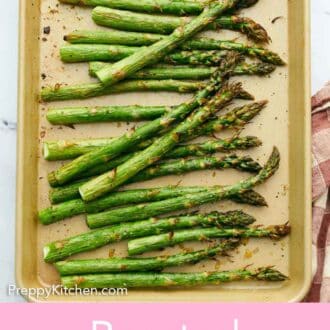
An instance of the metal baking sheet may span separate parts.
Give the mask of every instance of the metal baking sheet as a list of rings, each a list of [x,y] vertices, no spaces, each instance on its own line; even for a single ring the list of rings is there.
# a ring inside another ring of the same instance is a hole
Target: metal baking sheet
[[[244,206],[244,210],[256,217],[259,224],[279,224],[289,220],[292,226],[292,233],[290,237],[278,242],[251,239],[229,258],[221,258],[219,262],[207,261],[194,266],[180,267],[179,271],[200,271],[237,268],[251,264],[255,267],[266,265],[274,265],[291,278],[283,283],[234,283],[218,286],[182,289],[129,290],[129,295],[119,297],[51,295],[48,301],[239,301],[284,302],[301,300],[308,289],[311,278],[311,172],[310,139],[309,6],[308,0],[276,1],[260,0],[258,4],[243,13],[264,25],[272,38],[271,49],[277,52],[287,61],[288,65],[277,69],[270,78],[246,77],[232,79],[242,81],[245,89],[255,95],[256,100],[269,99],[269,106],[243,131],[242,135],[255,135],[262,139],[263,146],[248,153],[261,162],[265,162],[274,144],[278,147],[282,156],[280,170],[266,183],[256,189],[267,198],[269,208],[256,208]],[[64,43],[63,35],[75,29],[97,28],[90,17],[90,8],[73,7],[59,4],[57,0],[21,0],[19,104],[19,122],[17,184],[17,223],[16,272],[18,285],[22,287],[48,287],[59,282],[59,278],[53,266],[45,263],[42,258],[42,248],[45,243],[88,231],[83,215],[48,226],[39,225],[36,216],[38,209],[49,206],[48,195],[47,173],[58,166],[60,162],[46,162],[41,155],[41,145],[44,140],[117,136],[130,129],[131,125],[124,123],[111,123],[76,125],[75,128],[51,126],[44,117],[49,104],[39,102],[39,92],[42,86],[58,84],[73,84],[90,80],[86,64],[63,64],[59,58],[59,47]],[[122,105],[133,104],[156,105],[174,105],[186,100],[190,95],[159,93],[134,93],[105,96],[87,100],[52,103],[51,106],[86,105]],[[246,176],[233,170],[220,171],[206,171],[184,175],[167,177],[132,186],[138,187],[159,186],[170,184],[199,185],[230,184]],[[126,241],[75,256],[75,258],[96,257],[108,257],[110,249],[114,249],[116,256],[126,256]],[[228,210],[238,207],[230,202],[222,202],[201,207],[201,211]],[[224,39],[237,38],[238,34],[226,31],[207,33],[212,37]],[[161,253],[167,254],[177,252],[181,248],[169,248]],[[50,34],[43,34],[43,28],[50,26]],[[197,248],[199,244],[189,243],[184,246]],[[241,35],[240,40],[247,41]]]

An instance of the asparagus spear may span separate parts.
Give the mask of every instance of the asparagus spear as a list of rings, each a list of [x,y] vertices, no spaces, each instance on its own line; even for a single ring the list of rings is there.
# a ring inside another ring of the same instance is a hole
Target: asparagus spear
[[[210,188],[200,187],[164,187],[148,189],[126,190],[112,193],[100,199],[87,203],[83,202],[77,195],[75,199],[65,201],[59,204],[48,207],[39,211],[38,216],[39,220],[42,224],[46,225],[77,215],[85,213],[94,213],[103,211],[110,208],[131,204],[142,203],[157,201],[180,196],[187,194],[205,191]],[[263,196],[252,190],[241,194],[230,196],[229,199],[237,203],[246,204],[260,207],[268,205]]]
[[[208,122],[199,130],[194,132],[193,137],[201,135],[208,135],[217,133],[226,128],[244,127],[248,123],[264,108],[268,101],[261,101],[259,102],[250,103],[240,107],[236,108],[217,118]],[[77,140],[72,141],[68,140],[48,141],[43,143],[43,155],[46,160],[61,160],[74,158],[91,151],[97,147],[103,147],[112,143],[113,139],[112,138],[106,139],[99,139]],[[148,141],[145,141],[139,145],[142,149],[150,145],[153,141],[152,139]],[[164,114],[167,108],[164,106]]]
[[[203,124],[207,119],[218,111],[239,95],[242,88],[240,83],[239,84],[226,85],[219,91],[217,95],[204,106],[195,111],[190,115],[176,127],[161,137],[155,140],[151,146],[139,152],[127,161],[114,169],[99,176],[82,185],[79,189],[80,194],[82,199],[86,201],[90,201],[99,197],[121,185],[145,168],[158,161],[164,155],[171,150],[178,144],[184,140],[184,136],[192,132]]]
[[[141,106],[135,105],[133,106],[108,106],[86,107],[76,107],[54,108],[48,110],[46,117],[49,122],[54,125],[69,125],[73,124],[111,121],[137,121],[152,120],[158,118],[173,109],[171,107],[161,106]]]
[[[96,7],[92,12],[92,17],[95,23],[99,25],[108,27],[118,30],[138,32],[144,32],[164,34],[172,33],[175,29],[186,24],[192,20],[192,17],[179,17],[159,15],[152,15],[133,12],[126,10],[119,10],[103,7]],[[250,38],[258,42],[269,42],[270,39],[265,29],[259,24],[249,18],[236,16],[221,16],[212,23],[207,26],[207,29],[215,30],[222,29],[227,29],[241,32],[245,34]]]
[[[146,181],[162,176],[171,175],[176,175],[194,171],[210,169],[221,169],[232,168],[253,173],[260,171],[261,166],[250,157],[249,156],[239,157],[236,155],[229,155],[222,157],[200,157],[192,159],[181,159],[170,161],[165,161],[149,167],[137,174],[128,181],[128,183]]]
[[[114,62],[126,58],[141,49],[140,47],[131,47],[119,45],[83,44],[63,45],[60,50],[60,57],[63,62],[71,63],[95,61],[107,61]],[[182,50],[165,56],[161,61],[165,63],[183,65],[187,64],[196,65],[216,65],[226,58],[228,51],[226,50],[209,50],[205,51],[197,50]],[[133,77],[140,76],[137,72]],[[103,66],[104,69],[109,64]]]
[[[217,272],[189,273],[143,273],[133,274],[129,273],[119,274],[102,274],[94,275],[72,276],[65,276],[61,277],[62,285],[67,288],[95,288],[99,289],[104,288],[125,287],[129,288],[150,287],[159,287],[198,286],[211,284],[216,285],[227,282],[252,280],[257,281],[283,281],[287,279],[287,277],[278,271],[269,267],[264,268],[259,268],[253,271],[245,269]]]
[[[65,39],[71,43],[90,44],[109,44],[135,46],[143,46],[150,45],[166,37],[163,35],[134,32],[112,31],[100,31],[96,30],[94,31],[75,31],[65,36]],[[233,50],[252,57],[256,57],[267,63],[278,65],[284,65],[285,63],[278,54],[266,49],[252,45],[248,45],[228,40],[217,40],[204,37],[202,38],[193,38],[187,41],[178,48],[189,50]]]
[[[245,228],[241,229],[237,228],[202,228],[181,230],[168,233],[145,237],[135,239],[128,242],[128,254],[131,255],[141,254],[147,252],[171,246],[188,241],[207,241],[214,238],[220,238],[233,237],[246,238],[255,237],[259,238],[266,237],[273,239],[278,239],[288,234],[290,230],[290,227],[286,225],[280,226],[271,226],[263,228],[262,227],[254,228]]]
[[[60,2],[73,5],[96,6],[103,6],[117,9],[130,10],[140,12],[156,13],[160,13],[176,15],[183,15],[198,14],[202,12],[204,8],[205,4],[201,2],[197,1],[183,1],[161,0],[144,0],[140,1],[128,0],[60,0]],[[236,7],[237,9],[244,8],[254,5],[259,0],[253,0],[255,1],[243,2],[238,3]]]
[[[251,148],[260,146],[262,143],[257,137],[251,136],[247,136],[245,137],[235,137],[224,139],[210,140],[197,144],[190,144],[180,145],[163,157],[166,158],[178,158],[190,156],[201,156],[218,152],[224,152],[236,150],[245,150]],[[45,159],[50,161],[70,159],[75,158],[94,149],[111,143],[111,138],[106,138],[102,139],[80,140],[71,141],[67,140],[46,141],[43,145],[43,154]],[[126,155],[116,158],[117,162],[119,158],[125,161],[127,160]],[[56,186],[56,179],[54,182],[51,180],[49,181],[52,186]],[[95,173],[95,168],[91,171]],[[121,160],[117,163],[120,164]]]
[[[241,137],[237,137],[226,139],[211,140],[203,143],[197,144],[193,144],[180,146],[172,150],[166,157],[171,158],[181,158],[191,156],[203,156],[207,154],[211,154],[217,152],[223,152],[233,150],[245,150],[252,147],[256,147],[261,145],[261,141],[257,138],[252,136]]]
[[[60,140],[48,141],[44,142],[42,151],[43,155],[46,160],[62,160],[75,158],[79,156],[87,153],[101,147],[107,146],[112,143],[115,138],[98,138],[94,139],[64,140]],[[150,145],[155,138],[151,138],[148,140],[143,141],[133,149],[143,149]],[[116,160],[111,160],[117,164],[117,157]],[[132,151],[131,149],[127,149],[127,152]],[[54,184],[56,184],[56,180],[54,177]],[[118,162],[119,165],[122,162]],[[51,181],[48,182],[52,183]]]
[[[104,259],[73,260],[57,262],[55,266],[61,276],[84,274],[109,273],[159,271],[167,267],[182,266],[180,265],[196,263],[206,259],[212,258],[229,250],[236,248],[239,244],[239,240],[235,239],[230,239],[220,243],[216,246],[194,252],[182,253],[170,256],[165,256],[149,258],[117,258],[115,257]]]
[[[116,157],[126,151],[136,146],[143,141],[156,135],[163,130],[169,127],[174,123],[184,118],[192,111],[199,106],[203,105],[207,102],[209,97],[213,96],[215,92],[221,88],[224,79],[224,75],[227,75],[227,70],[224,74],[224,69],[230,66],[237,61],[237,57],[234,54],[227,62],[220,66],[219,70],[213,75],[211,80],[204,89],[198,92],[193,98],[174,109],[175,110],[168,113],[161,117],[139,127],[132,132],[127,133],[120,137],[113,139],[111,145],[103,147],[85,154],[77,158],[54,172],[55,179],[59,184],[63,184],[75,178],[80,174],[93,167],[100,164],[105,163]]]
[[[198,206],[203,204],[215,202],[223,199],[229,196],[236,195],[251,189],[256,185],[260,184],[275,173],[279,165],[280,157],[278,150],[274,147],[272,154],[265,166],[258,174],[247,179],[239,182],[233,185],[198,193],[189,194],[161,201],[154,202],[146,204],[140,204],[116,209],[94,214],[87,215],[87,223],[90,228],[94,228],[108,224],[116,223],[124,221],[133,221],[163,214],[174,211],[179,211]]]
[[[189,49],[211,50],[215,50],[219,49],[224,50],[230,50],[239,52],[248,56],[254,57],[258,58],[264,62],[269,63],[276,65],[285,65],[285,63],[278,54],[266,49],[254,46],[248,46],[244,44],[230,41],[224,41],[206,38],[200,38],[198,39],[194,39],[188,40],[182,45],[182,49],[191,50]]]
[[[129,80],[117,84],[114,86],[106,86],[101,83],[91,83],[68,86],[64,86],[44,87],[41,92],[41,99],[46,102],[55,101],[60,101],[76,99],[83,99],[105,95],[121,93],[134,92],[163,91],[169,92],[184,93],[182,94],[196,92],[206,87],[206,83],[202,82],[195,82],[175,80]]]
[[[217,68],[215,67],[206,67],[200,66],[196,67],[192,66],[158,66],[154,68],[146,69],[142,70],[131,76],[130,79],[180,79],[195,80],[208,79]],[[266,63],[260,62],[255,63],[244,63],[237,65],[233,72],[233,75],[258,75],[263,76],[272,73],[276,68],[274,65]],[[95,72],[101,69],[107,64],[103,62],[89,62],[89,72],[91,76],[95,76]]]
[[[246,0],[224,0],[220,2],[216,0],[211,0],[205,7],[202,13],[188,23],[175,29],[172,34],[157,42],[150,46],[141,49],[130,56],[98,71],[96,74],[101,82],[106,85],[112,85],[126,78],[145,67],[158,62],[169,53],[170,53],[182,43],[193,36],[215,20],[219,16],[227,10],[234,8],[238,3],[247,3]],[[94,10],[98,11],[97,6]]]
[[[85,213],[93,213],[100,212],[106,209],[131,204],[142,203],[162,200],[180,196],[187,194],[205,191],[210,188],[200,187],[160,187],[162,188],[144,189],[130,190],[115,192],[95,201],[89,203],[85,203],[79,198],[72,199],[59,204],[48,207],[39,211],[38,216],[39,220],[42,224],[46,225],[77,215]],[[247,204],[255,206],[267,206],[265,199],[255,191],[252,190],[245,193],[231,196],[228,198],[237,203]]]
[[[117,225],[87,232],[82,234],[67,238],[63,240],[52,242],[44,246],[44,260],[47,262],[53,262],[65,259],[70,256],[81,252],[93,250],[99,247],[107,245],[107,244],[129,239],[162,233],[170,230],[188,228],[199,226],[223,226],[221,225],[246,226],[255,220],[243,212],[235,211],[223,213],[215,212],[205,215],[197,214],[159,219],[152,218],[147,220],[124,224]],[[228,222],[230,218],[234,222]]]
[[[253,271],[245,269],[217,272],[187,273],[136,273],[108,274],[87,275],[73,276],[65,276],[61,277],[62,285],[67,288],[104,288],[125,287],[129,288],[144,287],[166,287],[189,286],[197,286],[213,284],[218,285],[225,282],[254,280],[257,281],[283,281],[287,279],[287,277],[275,269],[267,267],[269,268],[259,268]]]
[[[81,183],[87,182],[87,179],[81,179],[69,184],[59,187],[54,188],[49,191],[49,199],[51,203],[52,204],[56,204],[61,203],[75,199],[80,199],[79,191],[79,187],[83,184]]]

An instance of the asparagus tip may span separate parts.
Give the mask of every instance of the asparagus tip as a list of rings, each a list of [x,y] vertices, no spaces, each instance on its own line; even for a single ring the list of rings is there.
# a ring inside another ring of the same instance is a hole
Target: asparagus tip
[[[249,100],[253,100],[255,99],[253,95],[242,89],[238,96],[240,99]]]
[[[270,102],[267,100],[262,100],[254,103],[257,105],[255,106],[261,108],[262,110],[262,108],[266,107],[266,105]]]
[[[289,234],[291,230],[291,228],[289,224],[285,224],[283,225],[277,225],[269,227],[269,228],[271,231],[271,233],[270,238],[275,239],[279,239]]]
[[[277,170],[279,168],[280,160],[280,154],[278,148],[274,146],[271,154],[268,160],[261,171],[260,171],[258,175],[260,180],[262,180],[259,182],[264,182],[267,178],[271,177]]]
[[[255,272],[255,277],[257,280],[266,281],[283,281],[288,279],[288,277],[272,267],[264,267],[257,269]]]
[[[235,16],[234,20],[238,23],[243,23],[244,25],[244,31],[247,35],[250,38],[256,41],[256,42],[269,43],[271,39],[267,32],[265,28],[251,19],[250,18],[242,17]]]
[[[266,63],[258,63],[256,66],[255,74],[263,76],[271,73],[275,71],[276,67],[274,64]]]
[[[245,138],[248,143],[249,146],[253,147],[257,147],[262,145],[262,139],[261,141],[258,137],[252,136],[246,136]]]

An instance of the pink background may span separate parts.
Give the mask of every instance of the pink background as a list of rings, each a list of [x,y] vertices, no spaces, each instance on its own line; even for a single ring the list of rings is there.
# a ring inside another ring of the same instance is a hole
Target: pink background
[[[264,304],[161,304],[141,304],[14,304],[1,304],[0,309],[0,329],[17,330],[31,329],[36,330],[92,330],[92,320],[106,320],[112,323],[113,330],[182,330],[182,325],[186,324],[186,330],[233,330],[234,319],[238,318],[238,330],[324,330],[329,329],[328,316],[330,309],[330,305],[320,304],[284,304],[278,305]],[[100,327],[96,330],[106,330],[106,327]]]

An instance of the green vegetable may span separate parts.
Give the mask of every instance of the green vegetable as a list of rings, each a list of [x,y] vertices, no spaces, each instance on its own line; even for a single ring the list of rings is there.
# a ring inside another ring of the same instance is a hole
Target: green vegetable
[[[238,195],[262,183],[274,174],[279,165],[280,157],[278,150],[274,147],[273,151],[268,161],[262,170],[256,175],[230,186],[211,188],[203,192],[188,194],[173,198],[146,204],[141,204],[119,208],[107,211],[101,213],[91,214],[87,216],[87,220],[88,226],[92,228],[125,221],[134,221],[164,214],[169,212],[186,210],[187,209],[208,203],[212,203],[230,197],[228,196]]]
[[[81,197],[84,201],[90,201],[99,197],[113,190],[123,184],[142,170],[156,162],[164,155],[171,150],[178,144],[183,141],[183,137],[202,125],[208,118],[216,113],[236,97],[242,89],[240,84],[234,84],[230,85],[226,85],[219,91],[217,95],[204,106],[200,108],[190,115],[177,126],[170,131],[154,141],[152,145],[138,153],[124,163],[114,169],[99,176],[82,185],[79,189]]]
[[[148,220],[140,221],[132,223],[122,224],[91,231],[62,240],[49,243],[44,248],[44,260],[47,262],[54,262],[65,259],[70,256],[81,252],[93,250],[99,247],[112,243],[128,239],[162,233],[170,230],[195,227],[196,226],[205,226],[240,225],[247,225],[254,221],[254,218],[240,211],[233,211],[224,213],[214,212],[204,215],[200,214],[196,214],[184,216],[178,216],[161,219],[152,218]]]
[[[281,226],[277,226],[250,228],[204,228],[188,229],[162,234],[135,239],[128,242],[128,251],[129,255],[141,254],[150,251],[160,249],[189,241],[207,241],[216,238],[226,238],[230,237],[239,238],[247,238],[254,237],[259,238],[266,237],[274,239],[278,239],[287,235],[290,231],[290,227],[286,225]]]
[[[113,257],[105,259],[72,260],[57,262],[55,266],[61,276],[84,274],[111,273],[151,271],[158,271],[167,267],[171,267],[200,262],[205,259],[212,258],[227,251],[237,247],[239,244],[239,240],[231,239],[220,243],[215,246],[194,252],[182,253],[171,256],[165,256],[149,258],[121,258]]]
[[[211,284],[216,285],[223,283],[235,281],[245,281],[249,280],[264,281],[283,281],[287,279],[287,277],[278,271],[269,267],[264,268],[260,268],[252,271],[247,269],[217,272],[187,273],[141,273],[103,274],[93,275],[71,276],[65,276],[61,277],[62,285],[67,288],[108,288],[123,287],[127,288],[146,287],[165,287],[188,286],[198,286]]]

